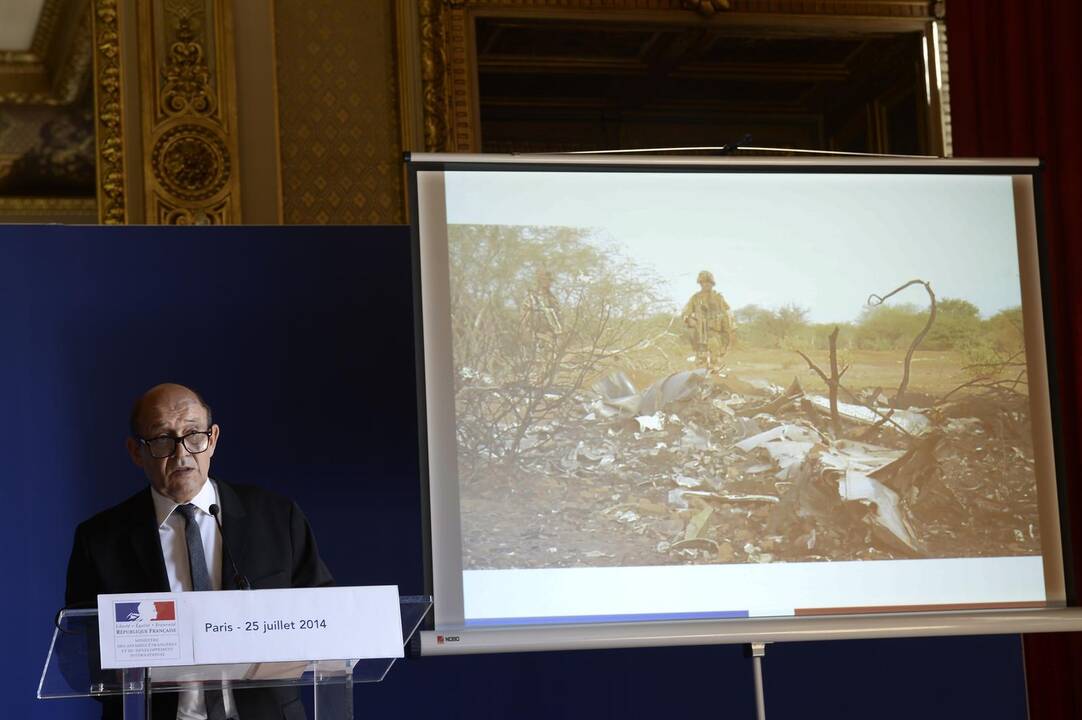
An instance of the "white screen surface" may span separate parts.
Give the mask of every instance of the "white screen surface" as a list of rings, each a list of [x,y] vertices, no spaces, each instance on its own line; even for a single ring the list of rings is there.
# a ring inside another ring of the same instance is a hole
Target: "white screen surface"
[[[801,166],[790,172],[628,170],[528,167],[418,172],[419,240],[437,627],[797,615],[823,613],[1061,605],[1062,587],[1038,280],[1031,218],[1018,208],[1019,184],[1012,174],[824,171]],[[732,317],[687,318],[704,270]],[[840,370],[834,413],[828,382]],[[836,326],[835,366],[831,371],[829,334]],[[938,317],[928,324],[933,295]]]

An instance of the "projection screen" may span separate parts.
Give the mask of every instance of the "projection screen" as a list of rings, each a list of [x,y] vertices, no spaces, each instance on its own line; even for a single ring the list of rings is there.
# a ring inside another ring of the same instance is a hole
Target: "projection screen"
[[[1037,161],[923,161],[413,155],[409,160],[413,220],[422,478],[434,628],[422,634],[425,653],[691,643],[786,637],[891,635],[1040,630],[1078,622],[1065,582],[1056,475],[1056,446],[1035,205]]]

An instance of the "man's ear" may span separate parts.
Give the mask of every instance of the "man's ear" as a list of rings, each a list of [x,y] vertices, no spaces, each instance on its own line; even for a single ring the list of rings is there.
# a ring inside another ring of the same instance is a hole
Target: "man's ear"
[[[220,433],[220,427],[216,424],[212,424],[210,431],[211,433],[209,445],[207,451],[206,450],[208,459],[213,456]]]
[[[142,456],[140,443],[136,439],[129,436],[126,440],[126,445],[130,458],[135,465],[141,468],[144,466],[144,461]]]

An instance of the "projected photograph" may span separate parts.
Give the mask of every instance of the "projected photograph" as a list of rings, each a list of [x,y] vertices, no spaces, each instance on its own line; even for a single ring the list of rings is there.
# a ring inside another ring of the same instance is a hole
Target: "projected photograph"
[[[960,175],[560,173],[447,172],[446,193],[457,451],[464,570],[1040,556],[1036,475],[1011,179]]]

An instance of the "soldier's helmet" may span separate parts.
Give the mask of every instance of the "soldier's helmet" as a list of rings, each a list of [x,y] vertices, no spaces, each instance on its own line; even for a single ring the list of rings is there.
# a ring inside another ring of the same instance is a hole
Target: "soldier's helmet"
[[[708,283],[712,285],[716,285],[714,277],[711,272],[704,270],[699,273],[696,282],[700,284],[704,283]]]

